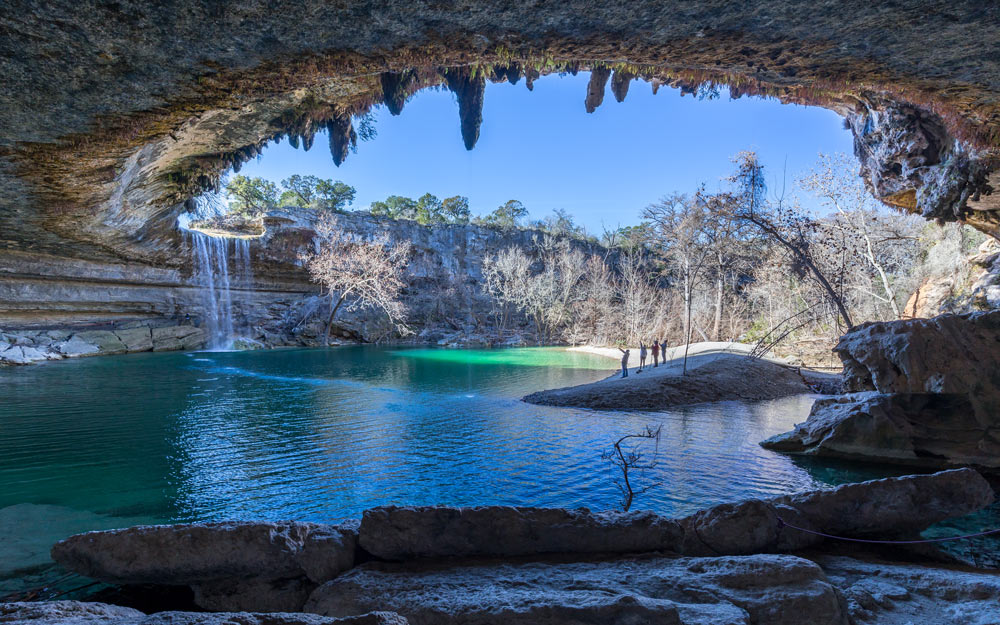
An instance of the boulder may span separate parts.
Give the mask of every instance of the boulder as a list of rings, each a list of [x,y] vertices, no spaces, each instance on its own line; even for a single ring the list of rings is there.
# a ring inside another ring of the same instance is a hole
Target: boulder
[[[14,345],[8,347],[4,351],[0,352],[0,362],[8,364],[22,365],[49,359],[47,352],[34,347]]]
[[[87,343],[97,346],[102,354],[119,354],[126,353],[128,350],[125,344],[114,332],[103,330],[94,330],[76,333],[74,336]]]
[[[939,467],[975,465],[990,468],[1000,467],[1000,429],[982,426],[975,414],[968,396],[963,394],[885,394],[870,392],[816,400],[806,422],[796,425],[794,430],[768,439],[760,444],[766,448],[786,453],[854,459],[868,459],[916,466]]]
[[[456,508],[439,506],[419,507],[387,506],[366,510],[363,515],[359,532],[359,545],[374,556],[388,560],[404,560],[420,558],[486,556],[517,556],[550,553],[615,553],[653,551],[672,547],[680,542],[681,530],[677,522],[648,512],[626,514],[614,512],[595,513],[585,509],[572,510],[498,506]]]
[[[138,352],[151,351],[153,347],[152,333],[149,327],[138,327],[126,329],[116,329],[115,334],[125,346],[128,352]]]
[[[154,351],[169,351],[198,349],[204,345],[207,339],[206,333],[203,329],[187,325],[156,328],[151,329],[151,336]]]
[[[1000,310],[929,318],[863,324],[845,334],[835,348],[844,364],[844,389],[854,394],[816,401],[806,423],[797,425],[794,431],[771,438],[763,443],[765,447],[783,452],[897,462],[917,466],[944,467],[969,464],[993,468],[1000,467],[1000,377],[993,374],[1000,365]]]
[[[594,513],[585,509],[576,510],[508,507],[500,506],[470,508],[386,506],[365,511],[359,533],[359,546],[380,559],[398,561],[425,558],[470,557],[505,557],[547,554],[598,554],[667,551],[691,556],[747,554],[797,550],[822,542],[822,537],[785,527],[785,523],[823,533],[853,537],[883,537],[910,536],[946,518],[962,516],[984,508],[994,501],[993,490],[984,478],[972,469],[959,469],[932,474],[883,479],[774,498],[718,505],[677,521],[649,513]]]
[[[397,614],[385,612],[373,612],[347,618],[333,618],[312,614],[294,613],[270,613],[266,614],[238,613],[159,612],[148,616],[134,609],[106,604],[74,601],[0,603],[0,623],[11,623],[37,625],[357,625],[406,625],[406,620]]]
[[[224,522],[215,523],[163,526],[145,526],[80,534],[59,542],[52,549],[51,558],[71,571],[109,583],[140,584],[189,585],[194,589],[197,603],[206,609],[236,611],[297,610],[315,584],[329,579],[354,565],[356,535],[350,528],[306,523],[272,523]]]
[[[820,567],[804,559],[787,555],[757,555],[704,558],[623,558],[604,561],[559,563],[542,562],[420,566],[371,562],[364,564],[317,588],[304,610],[335,617],[368,612],[375,603],[404,615],[411,624],[512,625],[554,625],[663,623],[714,624],[766,623],[770,625],[802,623],[805,614],[812,625],[847,624],[846,609]]]
[[[87,342],[76,336],[74,336],[67,340],[58,342],[53,345],[53,349],[64,356],[69,357],[78,357],[96,355],[100,353],[100,349],[95,345]]]

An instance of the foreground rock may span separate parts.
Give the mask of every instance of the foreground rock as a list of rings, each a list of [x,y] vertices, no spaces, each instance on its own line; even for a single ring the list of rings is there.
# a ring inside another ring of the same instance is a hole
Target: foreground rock
[[[335,617],[363,613],[375,602],[400,613],[415,625],[459,624],[466,625],[529,625],[628,624],[635,623],[724,625],[750,623],[799,624],[807,614],[809,623],[816,625],[848,624],[845,607],[817,564],[789,555],[758,555],[738,557],[694,558],[631,558],[599,562],[496,564],[418,567],[370,563],[361,566],[316,589],[305,610]]]
[[[165,320],[148,321],[154,328],[139,322],[131,322],[113,330],[90,330],[75,332],[59,330],[23,330],[0,333],[0,365],[24,365],[47,360],[150,351],[189,350],[203,347],[207,339],[206,330],[190,325],[178,325]]]
[[[56,601],[52,602],[25,602],[0,604],[0,623],[22,623],[34,625],[341,625],[406,625],[407,620],[397,614],[386,612],[372,612],[346,618],[333,618],[301,613],[274,613],[270,614],[238,613],[161,612],[148,616],[134,609],[105,604],[74,601]]]
[[[633,370],[628,378],[616,376],[594,383],[533,393],[522,398],[529,403],[544,405],[579,407],[601,410],[662,410],[668,407],[708,402],[736,400],[745,401],[761,401],[812,392],[811,388],[796,370],[769,361],[750,358],[743,354],[704,354],[689,358],[687,375],[682,375],[682,369],[675,361],[657,368],[647,368],[640,374]],[[637,364],[638,357],[634,352],[629,362]]]
[[[357,534],[349,528],[305,523],[262,523],[226,522],[187,525],[147,526],[79,534],[58,543],[52,549],[52,558],[65,567],[88,577],[115,584],[139,584],[190,585],[194,589],[196,602],[206,609],[228,611],[294,611],[300,608],[316,584],[330,579],[354,565]]]
[[[942,467],[968,464],[1000,469],[1000,378],[989,373],[1000,368],[1000,311],[861,325],[844,336],[835,349],[844,363],[844,386],[854,394],[815,402],[807,421],[790,432],[762,442],[763,447],[783,452],[824,456],[870,459],[922,466]]]
[[[819,536],[783,527],[783,522],[822,533],[855,537],[882,537],[911,536],[940,520],[972,513],[994,502],[993,490],[985,479],[970,468],[932,474],[883,479],[764,500],[751,500],[712,507],[680,520],[665,519],[650,513],[593,513],[589,511],[508,507],[453,508],[445,507],[380,507],[365,512],[359,532],[359,546],[383,560],[400,561],[421,558],[467,557],[503,557],[574,553],[632,553],[648,551],[667,551],[687,555],[746,554],[800,549],[822,541]]]

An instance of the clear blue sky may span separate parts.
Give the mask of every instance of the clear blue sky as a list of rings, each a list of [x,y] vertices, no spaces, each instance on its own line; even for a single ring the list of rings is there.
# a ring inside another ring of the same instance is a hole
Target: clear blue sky
[[[691,192],[704,182],[711,191],[720,188],[731,169],[730,157],[742,149],[756,150],[769,170],[769,182],[777,185],[787,164],[788,187],[817,160],[817,152],[852,152],[852,139],[838,115],[825,109],[781,104],[774,100],[756,98],[697,100],[665,86],[653,97],[649,83],[634,81],[624,103],[617,103],[608,88],[603,105],[592,115],[584,111],[584,97],[589,74],[550,76],[537,80],[531,93],[523,84],[487,84],[480,140],[472,152],[463,149],[456,100],[449,91],[424,90],[409,100],[400,116],[393,118],[383,106],[374,110],[378,137],[364,143],[338,168],[331,163],[325,133],[308,152],[291,148],[287,141],[268,147],[260,158],[245,165],[240,173],[279,181],[294,173],[342,180],[358,190],[353,208],[362,208],[391,194],[418,197],[427,191],[440,197],[468,195],[473,214],[486,214],[510,198],[522,201],[533,218],[542,218],[556,208],[568,209],[594,235],[611,226],[636,224],[644,207],[672,191]]]

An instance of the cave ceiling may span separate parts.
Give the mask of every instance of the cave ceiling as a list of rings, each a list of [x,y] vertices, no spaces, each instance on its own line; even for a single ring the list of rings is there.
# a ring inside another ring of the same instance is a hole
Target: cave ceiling
[[[343,161],[356,134],[351,119],[379,104],[404,115],[406,97],[434,85],[455,92],[465,147],[472,149],[478,136],[486,81],[531,82],[548,73],[589,71],[597,83],[579,97],[588,110],[601,104],[595,88],[609,81],[615,98],[625,97],[634,78],[694,91],[702,83],[729,84],[734,94],[769,95],[785,101],[828,107],[844,116],[853,133],[862,174],[876,195],[892,206],[941,221],[964,221],[994,235],[1000,232],[1000,192],[995,195],[1000,148],[1000,6],[986,2],[730,1],[467,1],[291,2],[254,0],[146,2],[81,0],[42,2],[12,0],[0,10],[0,248],[172,263],[177,234],[173,225],[186,200],[217,183],[218,175],[254,156],[267,142],[286,136],[307,148],[319,131],[328,130],[331,159]]]

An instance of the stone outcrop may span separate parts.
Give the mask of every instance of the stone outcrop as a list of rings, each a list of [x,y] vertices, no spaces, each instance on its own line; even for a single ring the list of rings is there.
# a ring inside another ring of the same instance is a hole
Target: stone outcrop
[[[789,453],[872,459],[924,466],[975,465],[1000,468],[1000,382],[993,373],[1000,364],[1000,311],[865,324],[845,334],[835,349],[844,364],[844,387],[853,394],[817,401],[805,423],[797,425],[794,431],[771,438],[761,444],[768,448]]]
[[[225,611],[294,611],[300,608],[316,584],[326,581],[354,565],[357,533],[349,527],[299,523],[264,523],[226,522],[187,525],[145,526],[76,535],[58,543],[52,548],[52,558],[65,567],[86,576],[109,583],[136,584],[190,585],[194,589],[196,602],[205,609]]]
[[[363,613],[375,602],[402,613],[412,625],[491,625],[497,623],[528,625],[543,623],[553,625],[654,623],[673,624],[713,624],[764,623],[775,625],[802,623],[805,614],[813,625],[847,625],[847,611],[820,567],[810,561],[786,554],[705,558],[633,558],[594,562],[452,565],[420,567],[367,563],[318,588],[306,606],[306,611],[333,616]]]
[[[199,349],[205,345],[207,336],[204,329],[190,325],[171,325],[168,320],[152,321],[147,325],[142,322],[128,322],[121,325],[120,329],[74,331],[70,330],[21,330],[0,332],[0,365],[22,365],[40,361],[89,356],[108,355],[152,351],[167,351]]]
[[[298,613],[236,613],[160,612],[148,616],[140,611],[129,608],[99,603],[72,601],[55,601],[51,602],[30,602],[0,603],[0,623],[31,625],[407,625],[406,619],[393,612],[375,611],[343,618],[324,617],[319,615]]]
[[[423,507],[383,507],[365,511],[359,531],[359,545],[374,556],[391,561],[451,557],[510,557],[548,554],[623,553],[663,551],[696,556],[791,551],[821,543],[821,537],[782,527],[784,523],[827,534],[852,537],[913,536],[934,523],[980,510],[994,501],[993,489],[981,475],[968,468],[935,473],[871,481],[763,500],[752,500],[716,506],[679,520],[665,519],[650,513],[593,513],[589,511],[495,506],[475,508]]]
[[[665,519],[651,513],[593,513],[589,511],[495,506],[478,508],[386,507],[366,511],[358,527],[294,523],[216,523],[170,526],[148,526],[80,534],[55,544],[51,557],[69,570],[113,584],[190,585],[197,605],[210,611],[295,612],[306,610],[329,616],[352,616],[383,609],[398,612],[414,623],[545,623],[560,624],[657,622],[672,623],[784,623],[806,611],[821,622],[847,623],[847,607],[817,565],[786,553],[824,547],[824,539],[810,531],[849,537],[912,538],[932,523],[979,510],[993,502],[993,491],[983,477],[970,468],[845,485],[837,488],[716,506],[682,519]],[[866,581],[855,593],[864,604],[862,589],[873,585]]]

